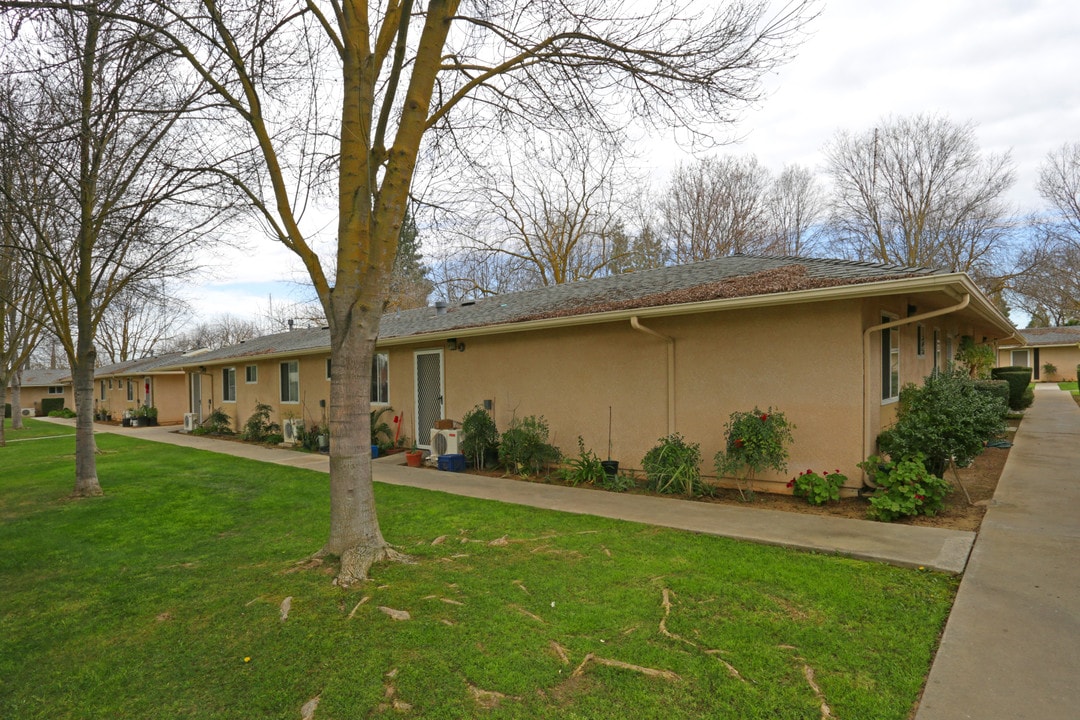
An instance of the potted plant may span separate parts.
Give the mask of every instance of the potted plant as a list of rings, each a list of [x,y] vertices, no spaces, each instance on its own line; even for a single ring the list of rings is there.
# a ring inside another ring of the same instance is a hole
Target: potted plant
[[[158,426],[158,409],[154,406],[149,406],[145,408],[144,414],[147,426]]]
[[[409,467],[414,467],[418,468],[422,466],[423,458],[423,452],[419,450],[415,443],[411,447],[405,454],[406,462]]]

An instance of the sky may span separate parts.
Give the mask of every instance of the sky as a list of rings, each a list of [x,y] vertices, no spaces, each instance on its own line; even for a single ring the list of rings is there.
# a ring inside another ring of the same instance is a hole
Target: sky
[[[774,173],[794,162],[820,171],[823,145],[840,129],[863,132],[890,115],[939,114],[959,123],[971,121],[983,152],[1011,152],[1017,180],[1009,198],[1021,212],[1032,212],[1042,206],[1035,187],[1039,167],[1047,153],[1068,141],[1080,141],[1080,7],[1072,0],[827,0],[793,60],[766,79],[766,98],[743,114],[730,137],[738,141],[718,151],[737,154],[752,153]],[[271,294],[275,304],[304,295],[302,268],[287,250],[267,239],[253,237],[243,251],[222,253],[212,264],[220,269],[217,278],[190,285],[185,292],[200,320],[226,312],[243,318],[265,312]],[[693,158],[671,142],[657,139],[642,153],[654,179],[660,182],[675,163]]]

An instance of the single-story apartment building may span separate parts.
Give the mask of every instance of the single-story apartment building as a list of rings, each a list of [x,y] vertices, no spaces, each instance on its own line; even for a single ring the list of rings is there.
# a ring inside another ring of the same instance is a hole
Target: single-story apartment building
[[[182,423],[185,413],[189,411],[185,373],[179,369],[165,369],[190,356],[197,355],[200,351],[189,353],[174,353],[128,361],[103,366],[95,370],[95,392],[94,396],[95,412],[106,411],[115,419],[120,419],[125,411],[133,411],[140,406],[152,406],[158,409],[158,422],[162,424]]]
[[[1060,327],[1029,328],[1018,331],[1022,342],[1006,343],[999,347],[997,362],[998,366],[1019,366],[1032,368],[1032,380],[1052,382],[1072,381],[1077,379],[1077,367],[1080,362],[1080,325]]]
[[[22,371],[20,387],[20,407],[29,411],[34,416],[43,414],[41,400],[49,398],[63,398],[65,408],[75,409],[74,396],[70,370],[63,368],[57,369],[27,369]],[[12,389],[10,383],[5,390],[5,404],[12,404]]]
[[[877,434],[894,420],[900,388],[946,366],[964,336],[994,346],[1019,342],[1012,325],[966,274],[852,261],[739,256],[599,278],[435,307],[390,313],[383,318],[372,371],[372,399],[376,406],[391,406],[404,423],[403,432],[420,447],[429,447],[431,429],[439,418],[459,419],[478,404],[489,408],[501,431],[516,417],[544,415],[554,443],[573,453],[578,435],[602,458],[609,457],[637,469],[645,453],[663,436],[676,432],[701,445],[704,472],[712,474],[711,458],[724,444],[723,428],[732,412],[771,408],[783,411],[796,426],[790,451],[792,469],[840,470],[849,476],[852,491],[862,483],[856,464],[875,451]],[[322,423],[329,396],[329,335],[326,329],[308,329],[264,337],[190,358],[175,366],[187,374],[189,410],[201,413],[222,406],[241,426],[258,401],[271,405],[278,421],[290,418]],[[757,489],[786,492],[787,474],[760,477]]]

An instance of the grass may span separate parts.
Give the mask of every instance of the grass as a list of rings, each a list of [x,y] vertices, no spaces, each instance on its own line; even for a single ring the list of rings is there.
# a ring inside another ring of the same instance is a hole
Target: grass
[[[376,485],[381,521],[388,540],[409,553],[417,564],[376,566],[372,582],[348,592],[331,585],[331,568],[299,565],[327,536],[327,476],[106,434],[98,436],[98,470],[106,496],[76,502],[65,497],[73,484],[73,441],[13,443],[0,452],[0,718],[299,718],[301,705],[318,695],[317,720],[365,717],[462,718],[821,718],[823,700],[839,718],[907,718],[919,694],[958,582],[952,577],[621,522],[480,501],[410,488]],[[394,621],[381,607],[410,612],[409,621]],[[292,608],[283,622],[280,607],[288,596]]]
[[[19,430],[12,430],[12,422],[10,418],[4,419],[5,441],[10,441],[34,439],[49,437],[73,436],[75,431],[72,426],[25,418],[23,420],[23,428]]]
[[[1071,382],[1059,382],[1058,385],[1059,389],[1066,391],[1069,391],[1072,395],[1076,395],[1080,394],[1080,386],[1078,386],[1078,382],[1075,381]]]

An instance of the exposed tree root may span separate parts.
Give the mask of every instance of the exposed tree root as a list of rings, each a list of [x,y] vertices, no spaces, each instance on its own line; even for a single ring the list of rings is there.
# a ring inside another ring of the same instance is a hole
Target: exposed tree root
[[[677,681],[681,680],[680,676],[671,671],[645,667],[619,661],[598,657],[589,652],[576,669],[571,673],[571,677],[577,677],[583,674],[586,666],[591,663],[628,670],[640,673],[649,677],[661,678],[670,681]]]
[[[289,613],[291,609],[292,600],[292,596],[288,596],[281,602],[280,607],[280,620],[283,622],[287,620]]]
[[[803,668],[804,676],[811,687],[820,703],[820,707],[822,720],[830,720],[834,717],[831,713],[831,709],[826,702],[824,695],[820,688],[815,681],[813,669],[808,665],[804,664]]]
[[[378,609],[396,621],[406,621],[411,619],[411,615],[408,611],[391,608],[384,606],[379,606]]]
[[[354,607],[348,616],[348,619],[352,619],[360,606],[364,604],[370,600],[370,596],[364,596]]]
[[[474,699],[481,708],[490,710],[495,708],[499,705],[500,701],[509,697],[510,699],[519,700],[519,697],[505,695],[496,691],[492,691],[484,690],[470,684],[468,686]]]
[[[666,588],[662,588],[662,605],[664,609],[664,615],[661,619],[659,625],[660,632],[667,637],[687,644],[696,649],[701,649],[697,644],[676,634],[670,632],[666,626],[666,621],[670,614],[672,607],[670,599],[670,591]],[[721,652],[720,650],[702,650],[705,654],[713,656],[724,665],[730,675],[734,678],[742,682],[747,682],[735,667],[719,656]]]
[[[407,712],[412,709],[412,705],[396,697],[396,689],[390,681],[394,679],[398,673],[398,669],[393,669],[385,675],[388,681],[385,686],[384,691],[384,698],[390,701],[389,703],[381,703],[378,707],[378,712],[383,712],[391,708],[399,712]]]
[[[305,703],[301,708],[302,720],[313,720],[320,700],[320,696],[316,696]]]
[[[338,585],[346,588],[368,579],[368,572],[375,563],[382,562],[396,562],[410,564],[415,562],[412,558],[386,545],[375,547],[356,547],[348,549],[341,555],[339,572],[334,582]]]
[[[517,605],[513,604],[509,606],[530,618],[542,623],[546,622],[542,618],[532,613]]]
[[[564,665],[569,665],[570,661],[569,657],[565,649],[561,645],[554,641],[550,641],[550,646],[552,650]]]

